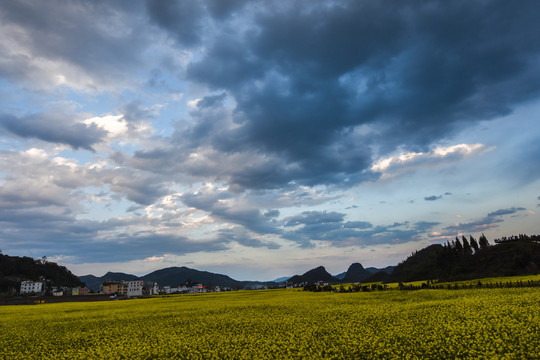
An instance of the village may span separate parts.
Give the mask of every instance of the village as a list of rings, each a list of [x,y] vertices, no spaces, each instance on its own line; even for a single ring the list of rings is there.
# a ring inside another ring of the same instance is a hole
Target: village
[[[145,286],[143,280],[138,279],[127,281],[107,281],[101,284],[98,292],[94,292],[87,287],[56,287],[46,288],[47,281],[21,281],[19,294],[23,296],[38,296],[51,295],[55,297],[70,296],[83,296],[95,294],[109,295],[109,299],[125,299],[156,295],[180,294],[230,291],[234,289],[224,287],[224,288],[217,286],[210,288],[200,283],[194,284],[184,284],[176,286],[166,286],[160,287],[155,282],[150,286]]]

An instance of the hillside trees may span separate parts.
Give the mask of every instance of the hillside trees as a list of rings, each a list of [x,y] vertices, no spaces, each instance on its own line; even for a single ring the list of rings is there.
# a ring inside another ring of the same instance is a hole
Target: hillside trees
[[[465,236],[457,237],[452,241],[448,241],[444,246],[434,244],[414,253],[401,263],[397,265],[393,273],[384,281],[393,282],[437,279],[441,281],[464,280],[483,277],[506,276],[529,274],[537,274],[540,270],[540,236],[536,235],[528,236],[524,235],[507,237],[495,240],[492,247],[483,233],[478,243],[471,235],[468,240]]]
[[[459,254],[463,253],[463,246],[460,241],[458,237],[456,236],[454,243],[454,247],[455,251]]]
[[[23,257],[11,256],[0,254],[0,293],[14,287],[18,288],[20,281],[25,280],[41,281],[45,279],[49,281],[51,286],[64,286],[73,287],[83,285],[77,276],[72,273],[65,267],[49,261],[44,257],[40,259],[35,259],[28,257]]]
[[[465,236],[462,236],[463,249],[463,253],[466,255],[471,255],[473,252],[471,245],[470,245]]]
[[[484,249],[488,247],[489,245],[489,243],[485,235],[484,236],[483,232],[479,239],[479,245],[481,249]]]
[[[479,250],[479,245],[477,241],[470,235],[469,243],[470,243],[472,250],[473,248],[474,253],[477,253]]]

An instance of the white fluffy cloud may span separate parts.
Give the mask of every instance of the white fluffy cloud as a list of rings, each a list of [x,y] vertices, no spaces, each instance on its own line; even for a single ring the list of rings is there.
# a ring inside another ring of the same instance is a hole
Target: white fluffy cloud
[[[398,155],[378,159],[371,167],[372,171],[383,173],[383,177],[389,177],[394,173],[401,170],[412,170],[418,168],[429,166],[435,166],[442,163],[454,161],[458,161],[462,159],[476,154],[485,148],[485,144],[460,144],[446,147],[437,147],[428,152],[403,152]]]

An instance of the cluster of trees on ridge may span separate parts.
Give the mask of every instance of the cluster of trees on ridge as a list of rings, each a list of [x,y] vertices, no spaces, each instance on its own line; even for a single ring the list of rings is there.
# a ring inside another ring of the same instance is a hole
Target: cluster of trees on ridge
[[[414,253],[405,260],[396,266],[391,274],[377,273],[365,281],[400,282],[408,282],[422,280],[457,281],[486,277],[511,276],[529,274],[537,274],[540,270],[540,235],[521,235],[501,238],[494,240],[495,245],[491,245],[483,233],[477,241],[472,235],[467,238],[463,236],[443,245],[437,244],[431,245]]]
[[[5,255],[0,250],[0,293],[9,293],[19,289],[21,280],[31,280],[35,281],[42,280],[47,280],[45,288],[60,287],[69,287],[84,286],[77,276],[72,273],[65,267],[49,261],[44,257],[38,259],[34,259],[30,257],[21,257]]]

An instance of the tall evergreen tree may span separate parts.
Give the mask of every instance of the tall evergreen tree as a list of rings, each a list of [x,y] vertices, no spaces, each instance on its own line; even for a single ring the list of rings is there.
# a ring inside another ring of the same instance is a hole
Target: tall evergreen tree
[[[463,247],[458,237],[456,235],[455,242],[455,249],[458,254],[462,254],[463,252]]]
[[[489,245],[489,243],[485,235],[484,236],[483,232],[479,239],[479,243],[480,249],[484,249],[488,247]]]
[[[471,246],[474,251],[474,253],[477,253],[479,249],[479,246],[477,241],[470,234],[469,241],[469,242]]]
[[[472,253],[472,249],[470,245],[465,236],[462,236],[463,250],[464,254],[469,255],[473,254]]]

